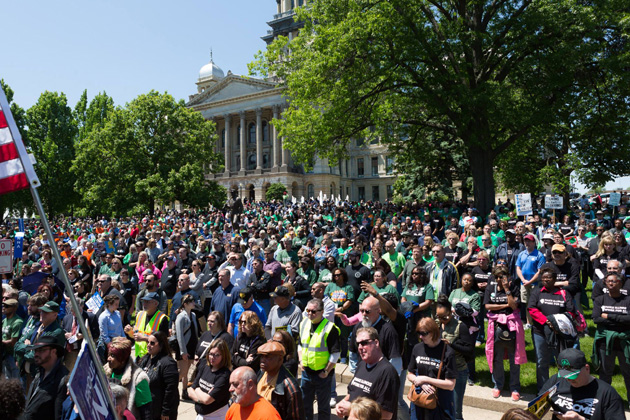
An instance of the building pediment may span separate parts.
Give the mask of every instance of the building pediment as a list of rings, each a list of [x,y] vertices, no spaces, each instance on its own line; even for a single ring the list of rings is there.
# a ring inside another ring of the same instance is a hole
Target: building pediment
[[[210,104],[230,99],[231,100],[263,92],[267,90],[271,90],[276,88],[277,84],[259,79],[251,78],[230,74],[203,92],[195,95],[191,95],[187,106],[192,107],[196,107]]]

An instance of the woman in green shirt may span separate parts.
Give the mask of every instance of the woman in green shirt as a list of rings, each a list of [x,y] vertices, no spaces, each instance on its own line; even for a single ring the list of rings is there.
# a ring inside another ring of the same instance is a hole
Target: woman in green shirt
[[[333,278],[332,271],[338,267],[336,259],[332,255],[325,258],[326,264],[324,268],[320,270],[319,275],[319,281],[327,284],[333,282]]]
[[[424,317],[430,316],[431,312],[431,306],[435,300],[433,287],[429,283],[429,278],[426,270],[422,267],[417,266],[412,270],[410,278],[401,298],[402,303],[409,301],[417,303],[408,319],[407,328],[407,345],[404,354],[403,366],[407,366],[408,361],[414,347],[419,342],[416,330],[417,323]]]
[[[384,270],[379,268],[374,272],[372,285],[378,294],[382,295],[383,294],[390,293],[396,296],[397,299],[399,299],[399,294],[395,287],[386,282],[387,278]],[[365,291],[362,291],[359,297],[358,302],[359,304],[363,302],[364,299],[371,295]]]
[[[356,305],[352,306],[355,299],[354,288],[348,284],[348,276],[346,270],[339,268],[334,268],[332,271],[332,277],[335,281],[328,284],[324,293],[336,304],[335,317],[335,324],[340,328],[341,337],[349,337],[353,327],[344,325],[339,316],[342,313],[350,318],[356,311]],[[342,338],[341,343],[341,358],[347,358],[348,344],[348,340]]]

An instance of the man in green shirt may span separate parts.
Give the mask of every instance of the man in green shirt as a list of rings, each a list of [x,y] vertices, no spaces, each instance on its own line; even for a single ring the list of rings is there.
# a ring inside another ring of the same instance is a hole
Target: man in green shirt
[[[2,344],[4,355],[2,363],[2,372],[7,379],[15,378],[19,378],[19,372],[14,355],[14,347],[17,342],[21,332],[24,320],[17,315],[18,301],[15,299],[6,299],[3,303],[3,313],[5,317],[2,324]]]
[[[400,282],[402,273],[406,264],[406,260],[404,256],[396,251],[394,241],[389,240],[385,243],[386,253],[382,257],[389,265],[392,271],[395,275],[398,282]]]

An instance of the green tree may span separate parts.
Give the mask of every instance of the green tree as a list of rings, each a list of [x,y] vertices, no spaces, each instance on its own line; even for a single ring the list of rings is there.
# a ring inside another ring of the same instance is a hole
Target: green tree
[[[77,196],[74,190],[74,181],[68,172],[75,156],[74,142],[77,131],[76,123],[73,117],[71,108],[68,106],[65,94],[61,93],[45,91],[40,96],[36,104],[29,108],[26,114],[29,144],[36,160],[35,170],[41,182],[41,186],[38,191],[45,209],[51,218],[60,213],[64,213],[72,210],[73,206],[77,204]]]
[[[74,116],[77,122],[78,132],[77,142],[84,140],[87,135],[97,127],[102,127],[105,123],[107,119],[114,109],[114,100],[104,92],[98,94],[90,102],[88,107],[87,94],[87,90],[84,90],[74,110]]]
[[[0,196],[0,208],[8,210],[13,214],[20,216],[26,211],[31,212],[35,210],[33,200],[29,189],[14,192]],[[26,111],[13,101],[14,92],[9,85],[5,83],[4,79],[0,79],[0,84],[7,98],[12,115],[21,134],[25,145],[28,147],[28,144],[25,127],[26,121]]]
[[[268,201],[277,200],[282,200],[284,195],[285,195],[287,190],[284,184],[280,183],[272,183],[268,188],[265,195],[265,199]]]
[[[404,141],[404,126],[416,126],[433,133],[435,137],[461,140],[474,182],[474,197],[482,214],[486,214],[494,203],[495,189],[494,172],[498,157],[512,145],[518,145],[535,128],[554,123],[580,77],[600,71],[604,51],[619,58],[628,46],[620,42],[619,51],[606,47],[614,40],[626,14],[623,1],[539,0],[458,2],[429,0],[396,0],[384,1],[362,0],[316,0],[297,10],[297,19],[304,22],[304,30],[289,44],[288,38],[279,38],[251,65],[251,71],[275,76],[283,82],[291,102],[282,119],[274,122],[298,161],[307,163],[309,157],[317,154],[333,162],[347,154],[347,143],[373,126],[374,133],[392,141]],[[579,94],[593,95],[592,89]]]
[[[71,170],[77,177],[76,187],[82,198],[83,212],[87,214],[102,213],[110,215],[136,214],[144,212],[153,212],[156,203],[170,203],[177,200],[186,205],[199,208],[222,205],[226,197],[216,183],[205,181],[205,173],[210,165],[216,165],[218,157],[213,151],[216,138],[214,123],[205,120],[201,114],[185,107],[183,101],[177,102],[170,94],[152,91],[147,94],[141,95],[123,107],[117,108],[103,118],[104,123],[94,124],[77,146],[77,157]],[[104,108],[100,101],[99,110]]]

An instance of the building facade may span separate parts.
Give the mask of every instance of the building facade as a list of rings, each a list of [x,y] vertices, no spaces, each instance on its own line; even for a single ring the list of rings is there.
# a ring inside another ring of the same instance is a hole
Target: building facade
[[[230,191],[237,191],[240,197],[259,201],[264,199],[267,188],[273,183],[282,183],[286,187],[288,194],[299,199],[317,197],[322,194],[358,201],[363,200],[381,201],[391,198],[396,177],[393,171],[393,158],[385,146],[376,141],[353,140],[349,148],[349,157],[331,167],[326,159],[315,158],[313,168],[306,173],[302,166],[293,162],[290,151],[284,147],[284,139],[279,136],[273,124],[273,119],[280,119],[288,104],[287,99],[282,96],[283,90],[275,81],[236,75],[228,71],[227,75],[216,65],[211,57],[210,62],[200,69],[196,93],[190,96],[187,106],[202,113],[205,118],[216,123],[218,138],[215,150],[224,156],[225,166],[221,172],[211,170],[206,179],[215,181]],[[262,39],[268,44],[281,35],[291,39],[298,34],[301,24],[294,21],[294,8],[305,4],[306,0],[277,0],[277,13],[268,24],[271,28]]]

